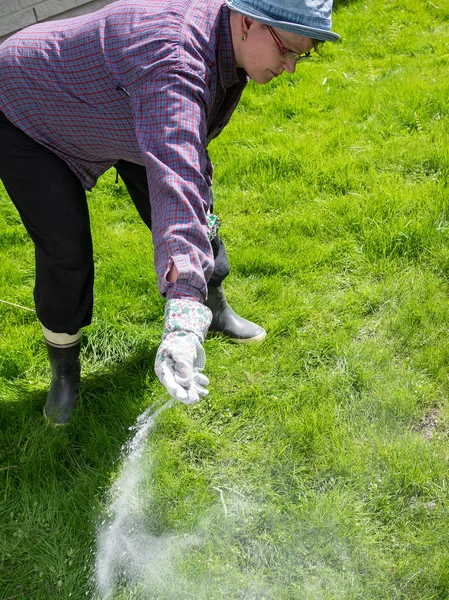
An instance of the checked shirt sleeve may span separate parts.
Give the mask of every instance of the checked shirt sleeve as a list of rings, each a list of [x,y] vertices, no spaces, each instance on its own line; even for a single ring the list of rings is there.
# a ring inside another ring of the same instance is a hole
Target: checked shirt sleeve
[[[153,75],[131,91],[130,98],[135,124],[137,139],[145,160],[150,196],[155,263],[160,293],[168,299],[181,298],[191,298],[202,302],[207,295],[207,282],[213,270],[213,254],[208,238],[206,213],[209,202],[208,172],[210,168],[206,150],[206,106],[207,88],[201,77],[184,67],[173,66]],[[177,283],[167,283],[166,276],[174,262],[178,270],[179,276]]]

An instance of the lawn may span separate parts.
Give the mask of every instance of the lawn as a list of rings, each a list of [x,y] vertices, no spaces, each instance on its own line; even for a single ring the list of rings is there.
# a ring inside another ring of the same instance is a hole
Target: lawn
[[[177,550],[148,584],[118,591],[113,600],[263,600],[443,600],[449,598],[449,341],[449,5],[447,0],[338,1],[333,24],[343,41],[325,45],[317,57],[264,87],[250,85],[229,126],[209,149],[215,166],[215,200],[233,272],[225,283],[228,298],[237,312],[265,326],[269,335],[261,346],[239,347],[217,336],[205,342],[211,396],[190,408],[178,403],[160,414],[142,459],[146,469],[139,489],[144,521],[152,540],[177,540]],[[95,313],[92,325],[84,330],[82,400],[71,423],[65,428],[49,428],[41,414],[51,373],[35,314],[0,302],[0,515],[0,600],[19,598],[32,600],[96,598],[92,582],[97,526],[104,519],[109,489],[120,473],[122,452],[137,418],[150,405],[161,406],[163,389],[151,369],[163,327],[163,299],[158,295],[150,236],[114,173],[108,172],[89,196],[96,265]],[[0,299],[33,309],[34,251],[11,201],[0,187]]]

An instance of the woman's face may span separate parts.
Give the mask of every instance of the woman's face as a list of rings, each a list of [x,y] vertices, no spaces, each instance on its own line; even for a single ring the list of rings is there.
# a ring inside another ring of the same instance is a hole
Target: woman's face
[[[294,34],[280,29],[272,28],[270,33],[270,28],[254,20],[239,15],[240,19],[236,19],[238,26],[233,32],[234,51],[238,66],[244,68],[252,80],[259,84],[265,84],[285,71],[292,73],[296,70],[296,59],[287,59],[283,56],[281,48],[285,47],[289,50],[303,54],[313,49],[313,41],[309,38]]]

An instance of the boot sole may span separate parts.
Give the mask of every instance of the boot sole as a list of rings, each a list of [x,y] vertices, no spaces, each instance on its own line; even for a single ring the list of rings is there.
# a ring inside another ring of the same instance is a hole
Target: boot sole
[[[47,423],[53,427],[61,427],[67,424],[68,422],[59,423],[49,418],[48,417],[45,410],[45,406],[43,410],[43,415]]]
[[[209,331],[209,335],[216,337],[221,336],[219,337],[224,337],[228,340],[234,343],[242,345],[251,345],[249,344],[256,345],[262,343],[268,333],[264,330],[259,334],[251,338],[234,338],[230,336],[223,332],[213,331]]]

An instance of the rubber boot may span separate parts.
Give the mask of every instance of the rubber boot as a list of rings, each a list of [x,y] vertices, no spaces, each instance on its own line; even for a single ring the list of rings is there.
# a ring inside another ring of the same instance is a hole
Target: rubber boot
[[[237,315],[228,303],[225,297],[222,285],[218,287],[208,287],[208,297],[204,304],[212,311],[213,317],[209,330],[217,333],[221,333],[230,338],[233,342],[241,344],[257,344],[262,342],[266,336],[266,331],[258,325]]]
[[[51,345],[46,340],[46,345],[52,369],[52,379],[44,410],[44,415],[53,425],[62,425],[68,422],[77,402],[79,393],[81,368],[79,358],[81,345],[80,341],[70,346],[59,346]]]

